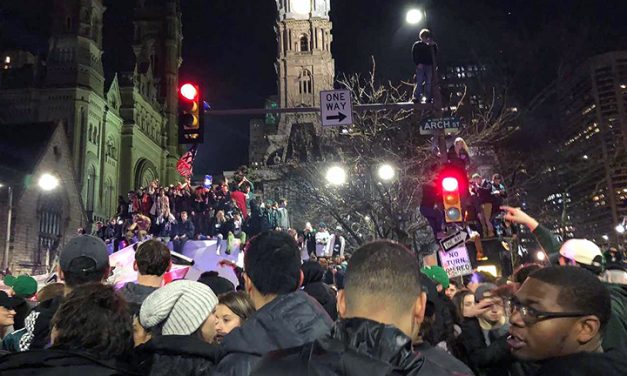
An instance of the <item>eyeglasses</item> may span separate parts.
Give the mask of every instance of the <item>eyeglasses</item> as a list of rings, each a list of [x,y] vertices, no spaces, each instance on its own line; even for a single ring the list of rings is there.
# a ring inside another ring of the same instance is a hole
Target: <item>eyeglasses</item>
[[[529,326],[536,324],[538,322],[549,319],[560,318],[570,318],[581,317],[590,315],[589,313],[561,312],[552,312],[540,311],[525,305],[513,296],[508,302],[510,318],[516,310],[519,312],[524,323]]]

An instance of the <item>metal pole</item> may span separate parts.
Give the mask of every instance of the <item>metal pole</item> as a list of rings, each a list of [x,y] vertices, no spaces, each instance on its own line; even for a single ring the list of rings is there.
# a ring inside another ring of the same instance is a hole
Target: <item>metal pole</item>
[[[261,115],[271,113],[277,114],[280,113],[318,113],[322,110],[318,107],[298,107],[294,108],[278,108],[274,109],[264,108],[259,108],[223,110],[209,110],[204,113],[207,116],[222,116],[245,115]],[[416,109],[423,110],[435,108],[435,104],[428,103],[424,104],[420,103],[403,102],[401,103],[390,103],[360,104],[353,105],[353,111],[358,112],[384,110],[409,110]]]
[[[12,210],[13,194],[13,190],[11,186],[8,186],[8,194],[7,227],[6,236],[5,249],[3,261],[3,269],[6,270],[8,269],[8,261],[10,245],[11,237],[11,230]]]

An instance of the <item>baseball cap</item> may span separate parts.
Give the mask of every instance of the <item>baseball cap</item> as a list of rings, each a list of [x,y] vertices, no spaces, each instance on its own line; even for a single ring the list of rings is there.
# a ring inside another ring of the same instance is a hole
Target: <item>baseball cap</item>
[[[38,286],[37,281],[33,278],[27,275],[21,275],[16,277],[11,275],[7,275],[4,279],[4,285],[11,287],[14,291],[16,296],[26,298],[33,296],[37,292]]]
[[[449,286],[449,279],[448,275],[444,269],[440,266],[426,266],[421,269],[421,272],[426,275],[431,279],[441,285],[446,290]]]
[[[562,257],[572,260],[584,267],[598,274],[604,271],[605,260],[599,247],[594,243],[586,239],[570,239],[563,244],[560,249],[559,252]]]
[[[94,270],[103,270],[109,266],[109,257],[106,245],[101,239],[90,235],[81,235],[71,239],[62,250],[59,257],[59,263],[62,271],[87,271],[85,270],[72,270],[72,262],[79,257],[85,257],[94,261],[95,265]]]
[[[475,301],[479,302],[484,298],[485,294],[494,290],[497,289],[497,285],[490,283],[481,283],[477,288],[474,293]]]
[[[0,291],[0,306],[1,306],[8,309],[12,309],[21,303],[19,300],[13,297],[9,297],[7,293],[3,291]]]

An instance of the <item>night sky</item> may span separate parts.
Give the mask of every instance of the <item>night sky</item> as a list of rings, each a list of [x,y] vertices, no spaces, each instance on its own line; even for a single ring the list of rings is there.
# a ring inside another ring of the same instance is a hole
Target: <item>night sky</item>
[[[426,26],[431,28],[438,43],[440,63],[489,63],[508,84],[511,94],[523,105],[548,83],[555,79],[558,68],[581,61],[596,53],[613,49],[627,49],[627,0],[548,1],[540,0],[331,0],[334,41],[332,47],[338,73],[368,73],[371,55],[376,58],[378,78],[384,80],[408,80],[413,74],[410,50],[420,28]],[[273,64],[276,56],[276,43],[274,29],[276,17],[275,0],[181,0],[183,11],[183,64],[181,68],[181,80],[195,80],[204,87],[206,100],[216,109],[262,107],[265,98],[276,93],[276,77]],[[200,150],[195,170],[196,174],[213,173],[234,169],[248,161],[248,117],[212,117],[207,122],[206,141]],[[0,41],[3,47],[14,45],[45,53],[46,10],[41,0],[0,0]],[[427,13],[426,23],[412,28],[404,23],[405,10],[413,6],[422,7]],[[103,0],[111,10],[125,4],[129,0]]]

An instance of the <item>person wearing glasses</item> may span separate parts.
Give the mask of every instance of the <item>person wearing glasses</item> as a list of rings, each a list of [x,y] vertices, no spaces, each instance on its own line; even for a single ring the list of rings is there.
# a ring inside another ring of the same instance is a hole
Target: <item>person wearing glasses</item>
[[[521,361],[538,363],[540,367],[534,375],[625,375],[627,371],[627,357],[621,352],[614,350],[604,352],[602,345],[604,329],[610,318],[611,312],[610,294],[601,281],[592,274],[581,268],[570,266],[554,266],[540,269],[531,274],[512,298],[508,305],[510,316],[509,336],[507,342],[514,357]]]

